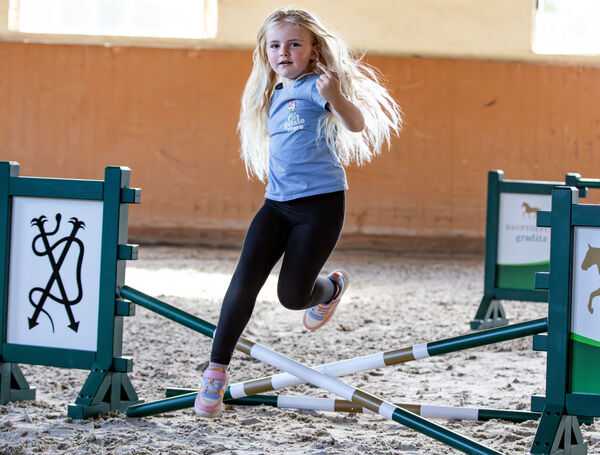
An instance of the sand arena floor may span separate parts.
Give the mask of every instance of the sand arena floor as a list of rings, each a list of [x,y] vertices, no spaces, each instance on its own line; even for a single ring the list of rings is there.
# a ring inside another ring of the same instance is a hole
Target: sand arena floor
[[[255,407],[227,406],[221,418],[210,420],[198,419],[190,409],[136,420],[118,412],[96,419],[76,421],[67,418],[67,405],[73,402],[87,375],[86,371],[21,365],[29,384],[37,388],[37,400],[0,406],[0,454],[254,454],[426,455],[460,453],[381,416]],[[469,323],[481,299],[483,284],[483,260],[479,257],[421,256],[376,252],[343,250],[334,252],[325,270],[344,266],[352,275],[352,283],[335,318],[321,330],[310,334],[301,324],[302,314],[284,309],[276,300],[276,269],[258,298],[256,310],[243,336],[311,366],[469,333]],[[343,381],[392,402],[529,410],[531,395],[543,395],[545,386],[545,354],[531,351],[531,337],[342,377]],[[127,284],[214,323],[238,255],[236,250],[200,248],[141,247],[139,260],[127,264]],[[163,398],[165,387],[196,387],[210,351],[210,340],[164,319],[140,307],[134,317],[125,319],[124,353],[134,357],[135,365],[130,377],[141,399],[148,401]],[[506,454],[528,454],[538,422],[513,423],[496,420],[479,422],[438,419],[434,421]],[[232,366],[233,383],[277,373],[270,367],[236,352]],[[545,303],[504,302],[511,323],[545,317]],[[590,441],[589,453],[600,453],[600,425],[583,426],[584,437]],[[285,394],[335,398],[328,392],[304,385],[280,392]]]

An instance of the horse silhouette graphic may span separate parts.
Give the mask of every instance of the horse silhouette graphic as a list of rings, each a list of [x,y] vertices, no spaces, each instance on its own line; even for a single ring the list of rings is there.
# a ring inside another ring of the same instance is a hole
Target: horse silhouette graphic
[[[529,218],[531,214],[534,214],[535,215],[540,209],[536,207],[531,207],[527,202],[523,202],[522,205],[523,210],[524,208],[523,215],[523,216],[527,215],[528,217]]]
[[[600,247],[593,247],[588,243],[588,250],[584,259],[581,266],[581,270],[588,270],[591,266],[596,265],[597,269],[600,275]],[[600,296],[600,288],[591,293],[589,297],[588,306],[589,313],[593,313],[592,302],[595,297]]]

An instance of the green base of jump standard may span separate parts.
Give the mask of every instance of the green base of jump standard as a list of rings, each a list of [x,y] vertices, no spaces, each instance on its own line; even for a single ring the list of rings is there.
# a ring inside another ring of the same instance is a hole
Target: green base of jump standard
[[[105,414],[112,411],[123,411],[134,405],[138,405],[143,402],[138,397],[129,378],[126,373],[107,371],[92,371],[89,378],[84,385],[74,404],[68,406],[68,417],[75,419],[84,419]]]
[[[30,388],[17,363],[2,362],[0,365],[0,404],[4,404],[11,402],[31,400],[35,400],[36,392],[36,388]]]

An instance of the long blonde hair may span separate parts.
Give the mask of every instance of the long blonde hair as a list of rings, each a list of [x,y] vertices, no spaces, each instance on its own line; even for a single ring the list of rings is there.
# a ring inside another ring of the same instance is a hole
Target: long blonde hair
[[[337,152],[341,162],[345,165],[352,163],[363,164],[379,153],[384,143],[390,144],[390,132],[398,133],[402,124],[401,109],[382,84],[377,70],[366,64],[348,48],[347,44],[332,31],[326,28],[314,15],[304,10],[283,8],[275,11],[265,19],[257,34],[257,45],[253,54],[253,68],[244,90],[238,128],[241,140],[241,154],[249,176],[255,176],[264,182],[268,172],[269,150],[268,115],[271,97],[279,79],[268,63],[266,35],[270,28],[283,22],[291,23],[307,31],[313,38],[319,53],[319,61],[339,75],[342,93],[360,108],[364,117],[366,127],[359,133],[353,133],[345,129],[331,112],[322,117],[319,127],[324,134],[329,149]],[[308,71],[317,74],[321,72],[315,64]]]

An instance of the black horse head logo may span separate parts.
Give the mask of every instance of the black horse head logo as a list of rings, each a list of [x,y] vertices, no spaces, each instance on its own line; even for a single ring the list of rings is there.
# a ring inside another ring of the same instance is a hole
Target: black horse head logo
[[[55,217],[56,225],[53,231],[45,231],[46,216],[42,215],[38,218],[32,219],[31,224],[39,229],[40,233],[33,238],[32,249],[36,256],[47,256],[51,266],[52,273],[44,287],[33,287],[29,293],[29,301],[35,309],[33,314],[29,319],[29,330],[37,326],[40,313],[44,313],[49,319],[54,333],[54,323],[49,313],[43,307],[46,301],[50,299],[64,306],[70,323],[68,327],[77,333],[80,322],[75,320],[71,307],[81,301],[83,294],[81,279],[81,270],[84,252],[84,246],[81,240],[76,237],[78,231],[85,228],[85,223],[75,218],[68,220],[72,225],[72,230],[67,236],[57,240],[54,244],[50,244],[49,237],[53,236],[59,231],[61,217],[59,212]],[[61,275],[61,269],[66,258],[74,245],[79,248],[76,267],[77,296],[70,300]],[[54,284],[58,286],[59,296],[51,293]],[[62,245],[62,250],[57,258],[55,254],[55,249]],[[34,297],[39,294],[39,298],[36,303]],[[41,249],[36,245],[42,241]]]

